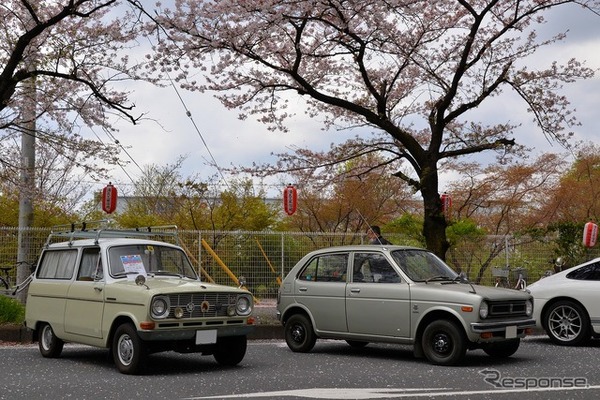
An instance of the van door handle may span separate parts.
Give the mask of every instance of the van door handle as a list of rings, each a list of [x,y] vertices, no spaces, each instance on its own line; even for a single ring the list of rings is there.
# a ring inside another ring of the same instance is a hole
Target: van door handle
[[[297,289],[301,292],[306,292],[308,290],[307,287],[300,287]]]
[[[360,293],[360,288],[354,288],[350,289],[350,292],[355,293]]]

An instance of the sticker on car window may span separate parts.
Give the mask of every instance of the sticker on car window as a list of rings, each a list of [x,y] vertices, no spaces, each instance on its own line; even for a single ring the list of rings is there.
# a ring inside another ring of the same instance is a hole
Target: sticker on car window
[[[131,275],[131,279],[135,279],[135,276],[140,275],[146,275],[146,271],[142,260],[141,255],[124,255],[120,257],[121,261],[123,265],[124,271],[126,274]]]

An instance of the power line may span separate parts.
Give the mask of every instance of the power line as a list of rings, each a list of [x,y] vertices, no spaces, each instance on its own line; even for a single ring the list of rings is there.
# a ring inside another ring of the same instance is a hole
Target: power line
[[[185,101],[184,101],[169,74],[167,72],[167,76],[170,82],[185,110],[186,114],[190,119],[197,133],[204,145],[214,164],[226,187],[229,188],[229,185],[225,177],[222,172],[222,171],[213,155],[194,120],[190,111],[187,107]]]
[[[143,170],[137,162],[115,136],[107,130],[105,128],[105,132],[114,142],[128,157],[132,161],[134,165],[136,165],[141,172],[143,172]],[[121,163],[120,164],[117,160],[117,164],[134,185],[135,181],[130,175]],[[97,135],[93,128],[90,128],[91,130],[100,142],[103,143],[102,139]]]

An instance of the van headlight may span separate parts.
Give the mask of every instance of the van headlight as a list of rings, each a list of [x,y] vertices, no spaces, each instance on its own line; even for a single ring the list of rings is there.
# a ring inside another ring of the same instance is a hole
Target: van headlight
[[[489,313],[489,306],[487,302],[488,301],[482,301],[479,308],[479,315],[481,319],[485,319],[488,317]]]
[[[241,316],[246,316],[251,314],[253,306],[253,301],[251,297],[247,295],[241,295],[237,297],[236,308],[236,313]]]
[[[151,314],[152,318],[159,319],[163,319],[168,317],[170,306],[170,302],[168,296],[157,296],[153,298],[151,305]]]
[[[532,316],[533,312],[533,302],[530,298],[530,300],[527,300],[525,304],[525,311],[527,316],[530,317]]]

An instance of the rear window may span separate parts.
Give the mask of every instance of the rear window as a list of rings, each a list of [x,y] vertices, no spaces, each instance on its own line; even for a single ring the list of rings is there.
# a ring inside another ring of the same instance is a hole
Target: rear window
[[[43,254],[37,274],[37,278],[44,279],[61,279],[68,280],[72,278],[75,269],[75,265],[77,258],[77,249],[65,249],[63,250],[47,250]]]

